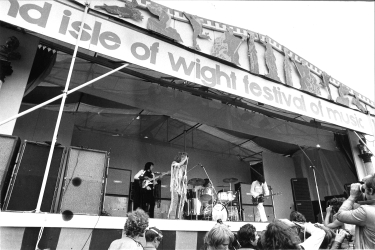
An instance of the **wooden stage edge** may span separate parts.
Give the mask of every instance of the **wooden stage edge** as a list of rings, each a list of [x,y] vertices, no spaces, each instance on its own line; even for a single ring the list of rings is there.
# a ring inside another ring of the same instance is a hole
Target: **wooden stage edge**
[[[74,215],[71,219],[63,218],[62,214],[43,213],[21,212],[0,212],[0,227],[28,227],[73,228],[100,229],[123,229],[125,223],[127,218],[125,217],[100,216],[94,215]],[[199,220],[181,220],[159,219],[149,219],[149,227],[156,227],[164,231],[209,231],[216,223],[215,221]],[[266,229],[268,223],[262,222],[245,222],[241,221],[237,222],[231,222],[227,221],[223,223],[226,224],[230,227],[231,231],[238,231],[240,227],[248,223],[252,224],[258,232]]]

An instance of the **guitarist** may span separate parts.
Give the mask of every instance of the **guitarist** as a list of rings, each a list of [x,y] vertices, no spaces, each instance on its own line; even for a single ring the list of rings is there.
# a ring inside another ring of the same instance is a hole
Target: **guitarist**
[[[135,180],[139,180],[140,190],[141,190],[139,195],[141,199],[140,204],[140,205],[143,210],[148,212],[150,218],[154,218],[155,197],[154,196],[154,187],[157,183],[157,181],[150,181],[150,183],[146,186],[142,187],[142,184],[144,181],[153,179],[155,176],[153,172],[154,164],[151,162],[147,162],[144,167],[144,169],[139,171],[134,177]]]
[[[258,180],[253,181],[251,185],[250,192],[252,196],[253,202],[255,204],[257,204],[255,216],[255,221],[267,222],[267,217],[264,208],[263,204],[264,200],[263,196],[268,196],[269,192],[267,184],[265,181],[264,177],[259,175],[257,179]]]

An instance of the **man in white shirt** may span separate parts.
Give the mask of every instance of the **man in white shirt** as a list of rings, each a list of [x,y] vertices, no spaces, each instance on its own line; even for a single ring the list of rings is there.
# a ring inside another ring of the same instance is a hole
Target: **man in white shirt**
[[[255,221],[267,222],[267,217],[264,208],[263,204],[264,200],[263,196],[268,196],[269,192],[267,184],[263,176],[259,176],[251,185],[250,192],[252,196],[254,204],[258,203],[256,209],[255,217]]]

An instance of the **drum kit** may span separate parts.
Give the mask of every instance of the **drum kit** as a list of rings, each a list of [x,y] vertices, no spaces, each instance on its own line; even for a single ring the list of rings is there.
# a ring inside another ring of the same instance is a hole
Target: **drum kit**
[[[238,204],[238,199],[236,199],[237,193],[232,190],[232,183],[238,182],[238,178],[227,178],[223,179],[223,183],[229,183],[229,185],[217,187],[229,187],[228,192],[224,189],[220,190],[217,194],[213,187],[209,186],[203,187],[205,180],[200,178],[193,178],[188,181],[188,185],[194,187],[187,190],[187,202],[184,210],[185,218],[195,219],[210,220],[217,221],[219,218],[223,221],[239,221]]]

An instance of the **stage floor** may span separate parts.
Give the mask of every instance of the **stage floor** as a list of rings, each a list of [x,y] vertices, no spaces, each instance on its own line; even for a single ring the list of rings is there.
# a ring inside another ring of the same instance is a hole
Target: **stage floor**
[[[75,215],[70,218],[65,217],[61,214],[20,212],[0,212],[0,249],[5,250],[29,249],[38,246],[38,249],[59,249],[63,250],[70,249],[107,249],[113,240],[121,238],[123,234],[123,228],[127,218],[123,217],[100,216],[94,215]],[[216,223],[215,221],[199,220],[181,220],[159,219],[149,219],[149,226],[159,228],[164,233],[163,241],[157,250],[170,249],[201,249],[203,242],[203,237]],[[253,222],[226,222],[223,224],[227,224],[233,232],[238,231],[241,226],[245,224],[250,223],[255,226],[258,232],[265,230],[269,223]],[[144,238],[140,238],[141,243],[145,244]]]

